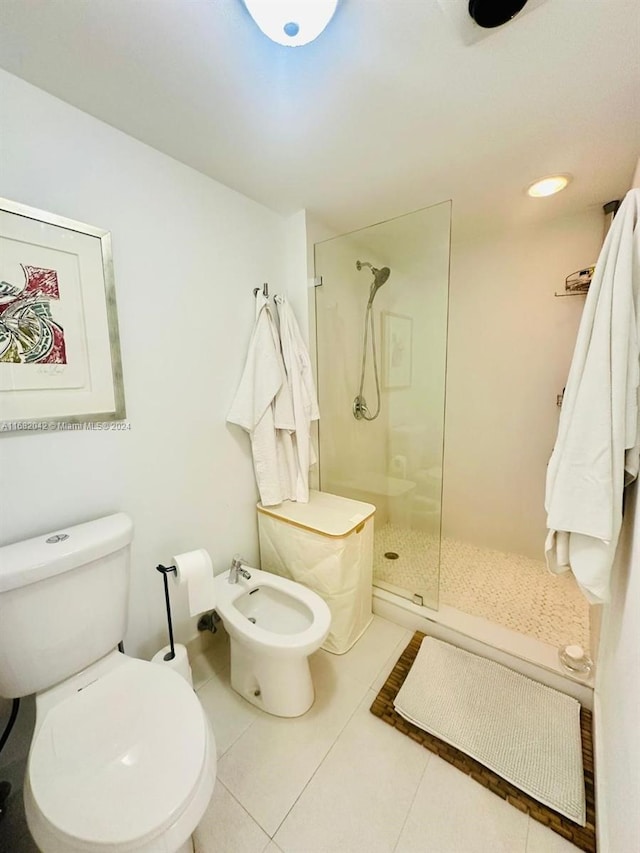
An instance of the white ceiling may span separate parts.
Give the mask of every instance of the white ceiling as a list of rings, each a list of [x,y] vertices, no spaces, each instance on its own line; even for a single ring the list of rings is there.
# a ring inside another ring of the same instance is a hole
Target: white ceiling
[[[549,0],[468,47],[435,0],[341,0],[335,18],[318,41],[298,49],[277,46],[259,33],[240,0],[0,0],[0,66],[135,137],[280,212],[289,213],[304,207],[336,230],[350,230],[452,197],[456,223],[479,227],[570,213],[620,196],[628,187],[640,149],[640,3],[636,0]],[[522,191],[532,179],[558,171],[573,173],[575,180],[568,190],[553,199],[531,200]]]

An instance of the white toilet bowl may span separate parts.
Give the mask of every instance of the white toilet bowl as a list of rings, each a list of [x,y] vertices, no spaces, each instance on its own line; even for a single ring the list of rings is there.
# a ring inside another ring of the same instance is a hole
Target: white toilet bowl
[[[25,809],[29,828],[39,848],[50,853],[179,853],[192,850],[191,835],[206,809],[214,787],[216,772],[216,746],[202,707],[187,683],[177,673],[114,651],[79,674],[36,697],[36,728],[30,751],[24,791]]]
[[[236,583],[229,583],[230,570],[216,577],[216,608],[230,637],[231,647],[231,686],[247,700],[270,714],[285,717],[295,717],[305,713],[314,703],[314,690],[307,657],[321,646],[330,629],[331,615],[326,602],[313,591],[291,580],[247,566],[251,578],[239,577]]]
[[[216,772],[216,745],[200,702],[182,676],[158,664],[131,658],[115,650],[125,634],[133,524],[124,512],[0,547],[0,695],[10,698],[36,695],[36,724],[29,755],[24,791],[27,824],[42,853],[191,853],[191,835],[205,811],[213,790]]]

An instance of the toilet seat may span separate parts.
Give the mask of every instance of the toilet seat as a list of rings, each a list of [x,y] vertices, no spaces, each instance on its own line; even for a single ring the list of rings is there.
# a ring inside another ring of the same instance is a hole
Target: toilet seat
[[[164,843],[156,847],[151,843],[178,821],[202,786],[211,793],[215,771],[215,747],[211,758],[210,734],[203,709],[189,685],[175,673],[151,663],[120,656],[121,663],[49,709],[39,727],[31,747],[27,777],[26,804],[39,828],[62,850],[166,850]],[[191,834],[193,826],[186,828],[185,838]]]

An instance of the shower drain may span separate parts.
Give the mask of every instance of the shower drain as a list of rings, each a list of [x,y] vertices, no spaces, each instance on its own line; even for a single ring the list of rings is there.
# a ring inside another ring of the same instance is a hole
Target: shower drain
[[[399,559],[399,554],[393,551],[389,551],[384,553],[384,557],[387,559],[391,560],[395,560]]]

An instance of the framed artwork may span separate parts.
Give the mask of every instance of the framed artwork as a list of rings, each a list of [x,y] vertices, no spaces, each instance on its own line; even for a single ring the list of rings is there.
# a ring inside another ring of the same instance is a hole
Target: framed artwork
[[[103,230],[0,198],[0,424],[3,431],[71,424],[121,420],[126,417],[113,274],[110,234]]]
[[[382,312],[383,383],[384,387],[388,389],[405,388],[411,386],[412,358],[412,317],[386,312]]]

